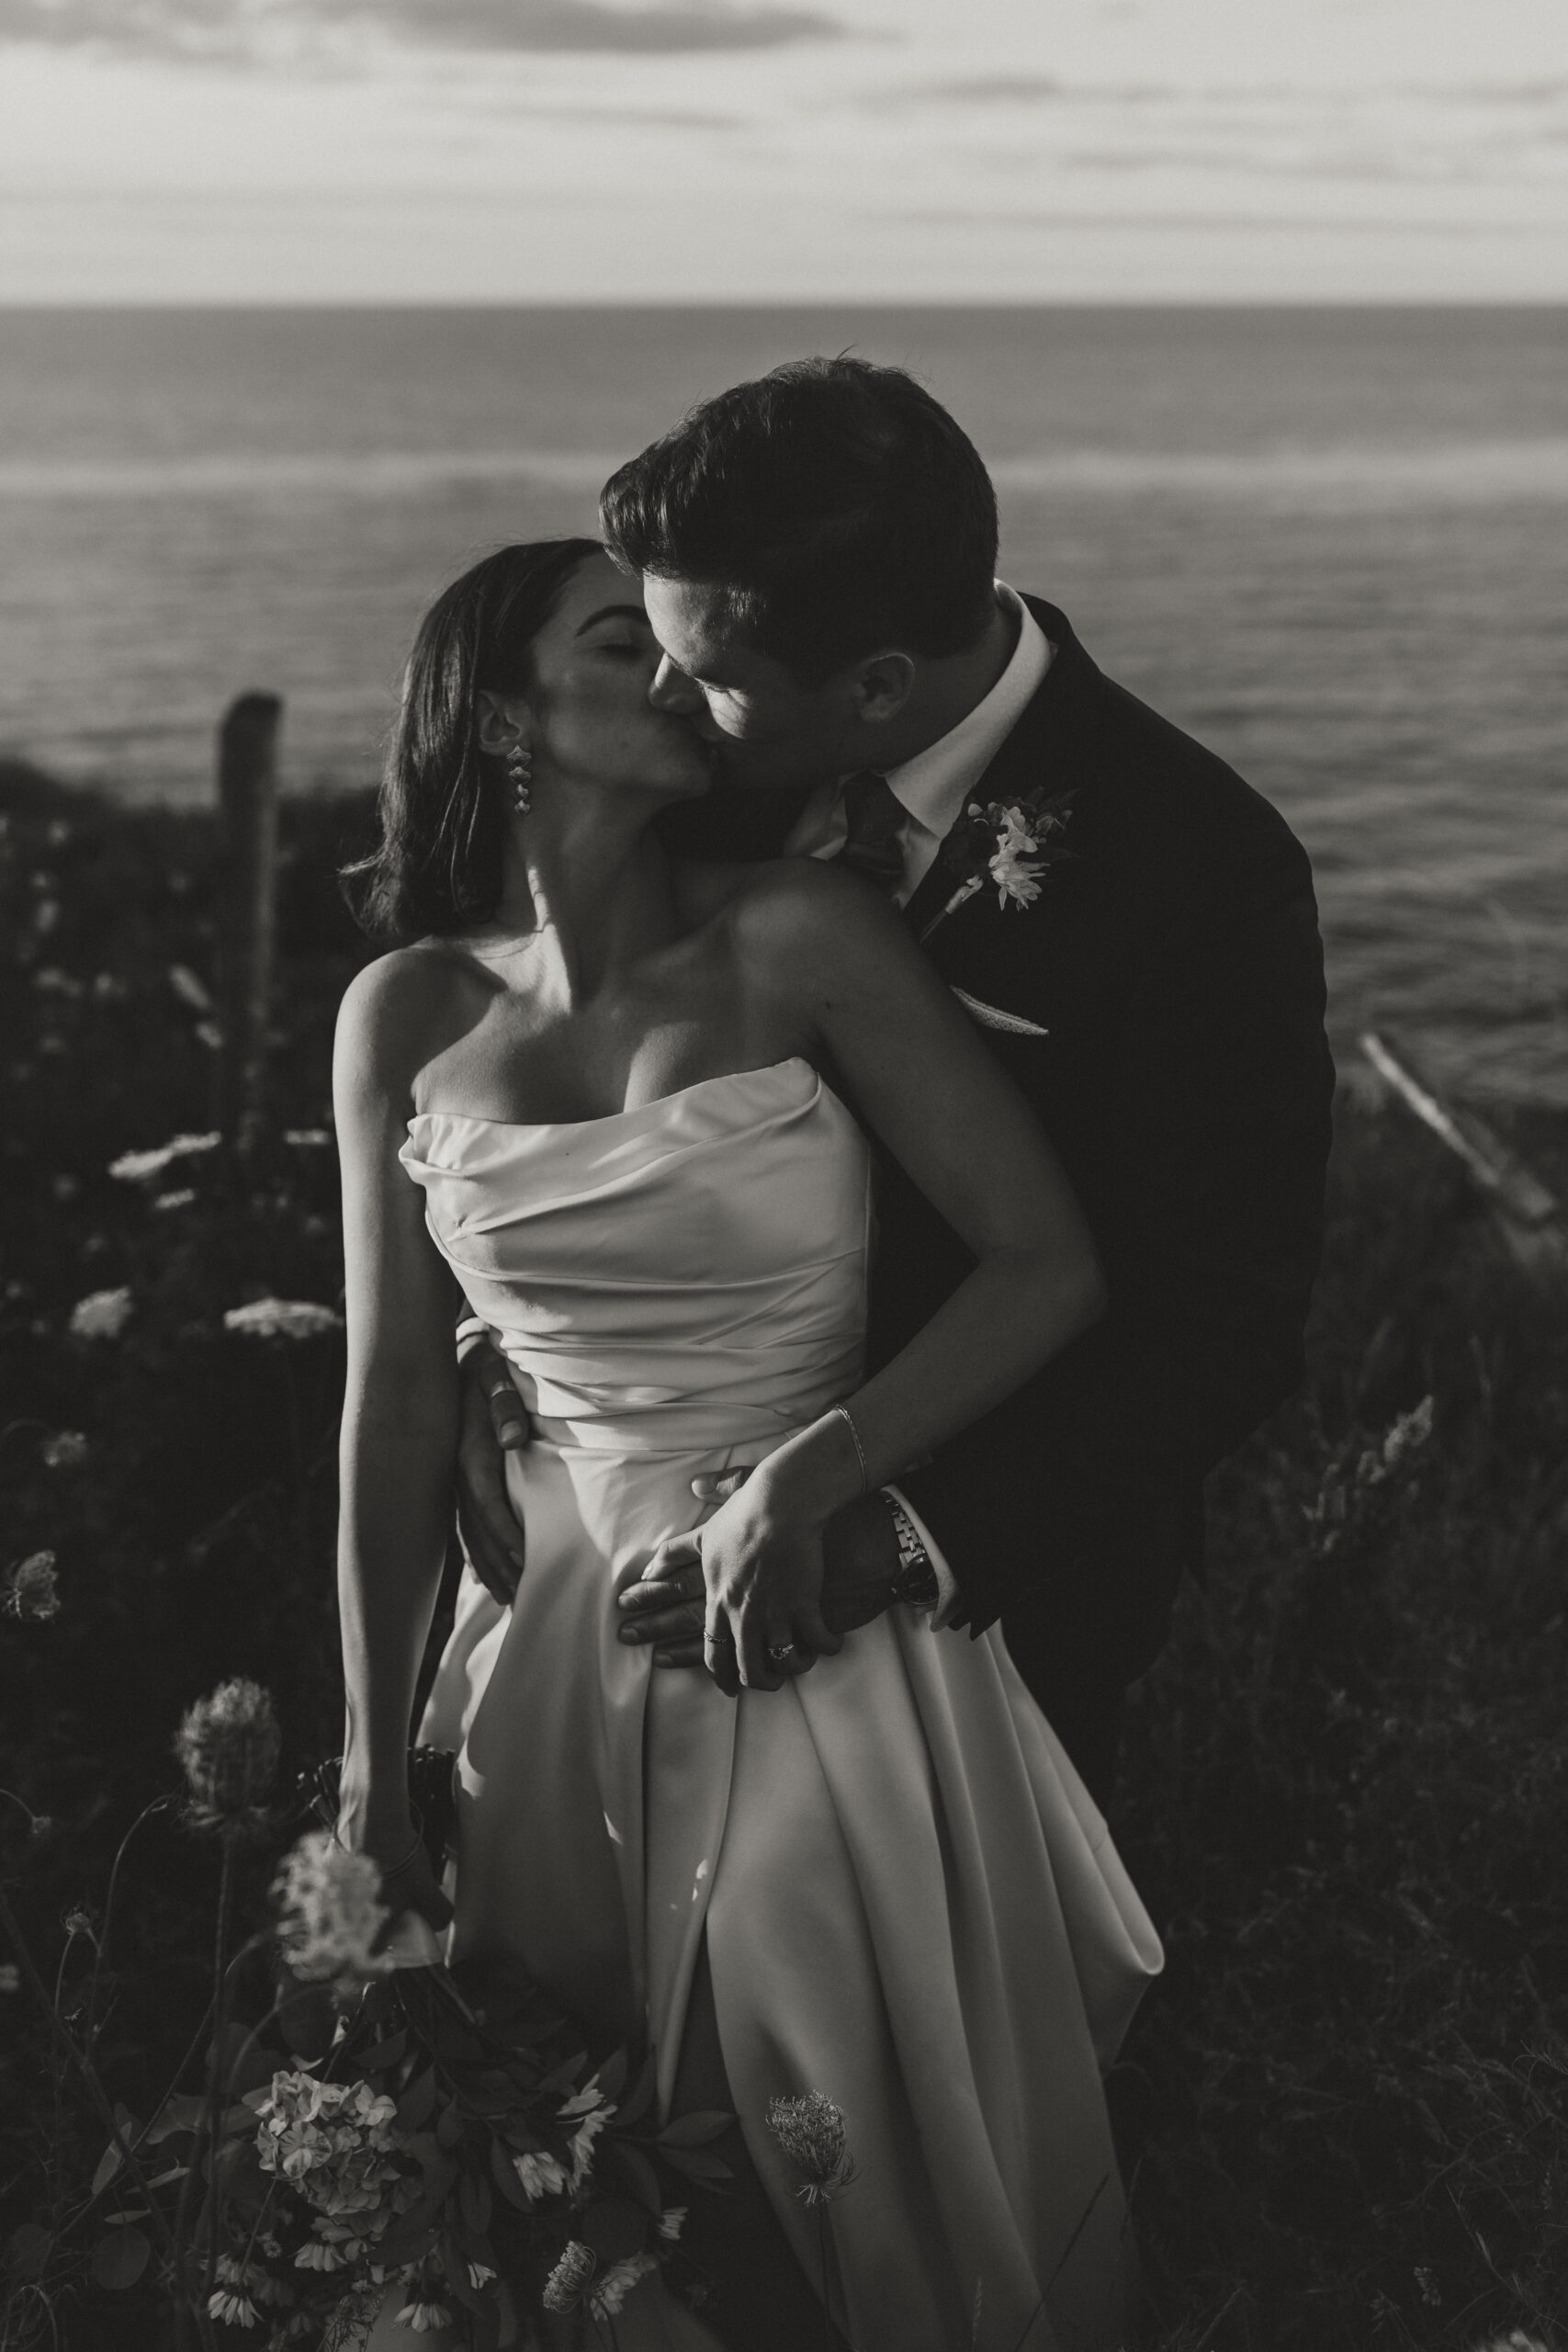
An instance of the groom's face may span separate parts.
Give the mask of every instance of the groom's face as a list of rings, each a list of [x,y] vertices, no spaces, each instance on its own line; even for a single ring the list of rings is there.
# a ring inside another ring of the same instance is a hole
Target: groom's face
[[[853,663],[819,684],[804,684],[784,665],[753,648],[730,622],[721,592],[705,583],[646,575],[642,584],[649,620],[664,654],[649,692],[655,707],[685,715],[701,734],[718,745],[725,777],[741,786],[808,785],[859,764],[863,756],[864,718],[859,666]]]

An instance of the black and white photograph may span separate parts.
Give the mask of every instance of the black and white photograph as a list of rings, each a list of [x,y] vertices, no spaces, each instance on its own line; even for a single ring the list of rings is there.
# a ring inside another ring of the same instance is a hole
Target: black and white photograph
[[[1558,0],[0,0],[0,2352],[1568,2352],[1568,18]]]

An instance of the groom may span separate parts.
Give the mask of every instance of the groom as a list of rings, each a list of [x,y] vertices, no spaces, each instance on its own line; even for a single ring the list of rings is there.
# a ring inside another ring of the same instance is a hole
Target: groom
[[[1323,964],[1308,859],[1277,812],[1215,757],[1100,673],[1058,608],[996,582],[996,497],[979,456],[951,415],[903,372],[844,357],[795,362],[705,402],[606,484],[601,515],[609,548],[640,579],[663,659],[649,695],[721,745],[723,783],[707,800],[671,814],[669,844],[688,855],[842,857],[888,894],[1040,1116],[1089,1216],[1109,1287],[1107,1316],[993,1413],[900,1483],[852,1507],[829,1526],[824,1606],[831,1623],[857,1623],[899,1598],[934,1606],[937,1624],[979,1633],[999,1618],[1012,1657],[1095,1795],[1105,1800],[1125,1690],[1160,1651],[1180,1574],[1201,1566],[1203,1476],[1293,1390],[1303,1373],[1303,1329],[1318,1257],[1333,1072],[1323,1028]],[[872,1365],[896,1353],[967,1271],[963,1245],[893,1166],[884,1168],[871,1309]],[[459,1506],[474,1566],[502,1599],[515,1582],[517,1542],[500,1484],[496,1433],[521,1442],[515,1392],[483,1348],[467,1364]],[[675,1566],[626,1595],[623,1639],[654,1641],[663,1663],[701,1663],[701,1571]]]

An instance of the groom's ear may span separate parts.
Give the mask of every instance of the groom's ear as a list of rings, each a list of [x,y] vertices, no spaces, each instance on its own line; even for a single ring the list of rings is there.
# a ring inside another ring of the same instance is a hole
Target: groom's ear
[[[491,689],[479,689],[475,697],[475,737],[480,752],[502,758],[520,741],[525,749],[531,747],[531,715],[522,696],[505,695]]]
[[[866,657],[854,667],[852,688],[857,718],[873,724],[886,723],[897,716],[908,702],[915,682],[916,664],[909,653],[888,650]]]

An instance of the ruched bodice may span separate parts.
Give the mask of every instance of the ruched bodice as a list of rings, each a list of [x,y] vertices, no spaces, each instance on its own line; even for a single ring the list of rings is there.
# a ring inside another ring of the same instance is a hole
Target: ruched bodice
[[[698,1952],[705,1938],[723,2065],[753,2161],[809,2278],[820,2278],[818,2234],[764,2120],[772,2098],[816,2088],[845,2109],[860,2178],[830,2209],[831,2301],[856,2352],[1111,2352],[1125,2319],[1123,2211],[1100,2081],[1160,1951],[1098,1815],[993,1631],[973,1642],[895,1606],[781,1690],[727,1698],[701,1668],[651,1672],[648,1652],[618,1641],[615,1598],[662,1540],[701,1522],[694,1476],[755,1461],[859,1382],[871,1219],[868,1148],[848,1110],[801,1059],[711,1080],[601,1120],[530,1126],[434,1112],[412,1119],[401,1160],[425,1193],[428,1229],[499,1341],[535,1422],[530,1443],[507,1456],[508,1489],[526,1532],[526,1564],[508,1611],[468,1571],[420,1736],[459,1750],[455,1948],[512,1951],[594,2029],[650,2038],[668,2109]],[[646,2332],[619,2337],[640,2351],[671,2346],[649,2293]]]
[[[400,1159],[426,1192],[428,1226],[475,1308],[492,1327],[528,1404],[552,1440],[571,1448],[651,1455],[739,1445],[765,1453],[859,1382],[869,1228],[869,1158],[855,1121],[807,1062],[795,1060],[709,1080],[619,1114],[581,1123],[513,1125],[440,1112],[416,1115]]]

